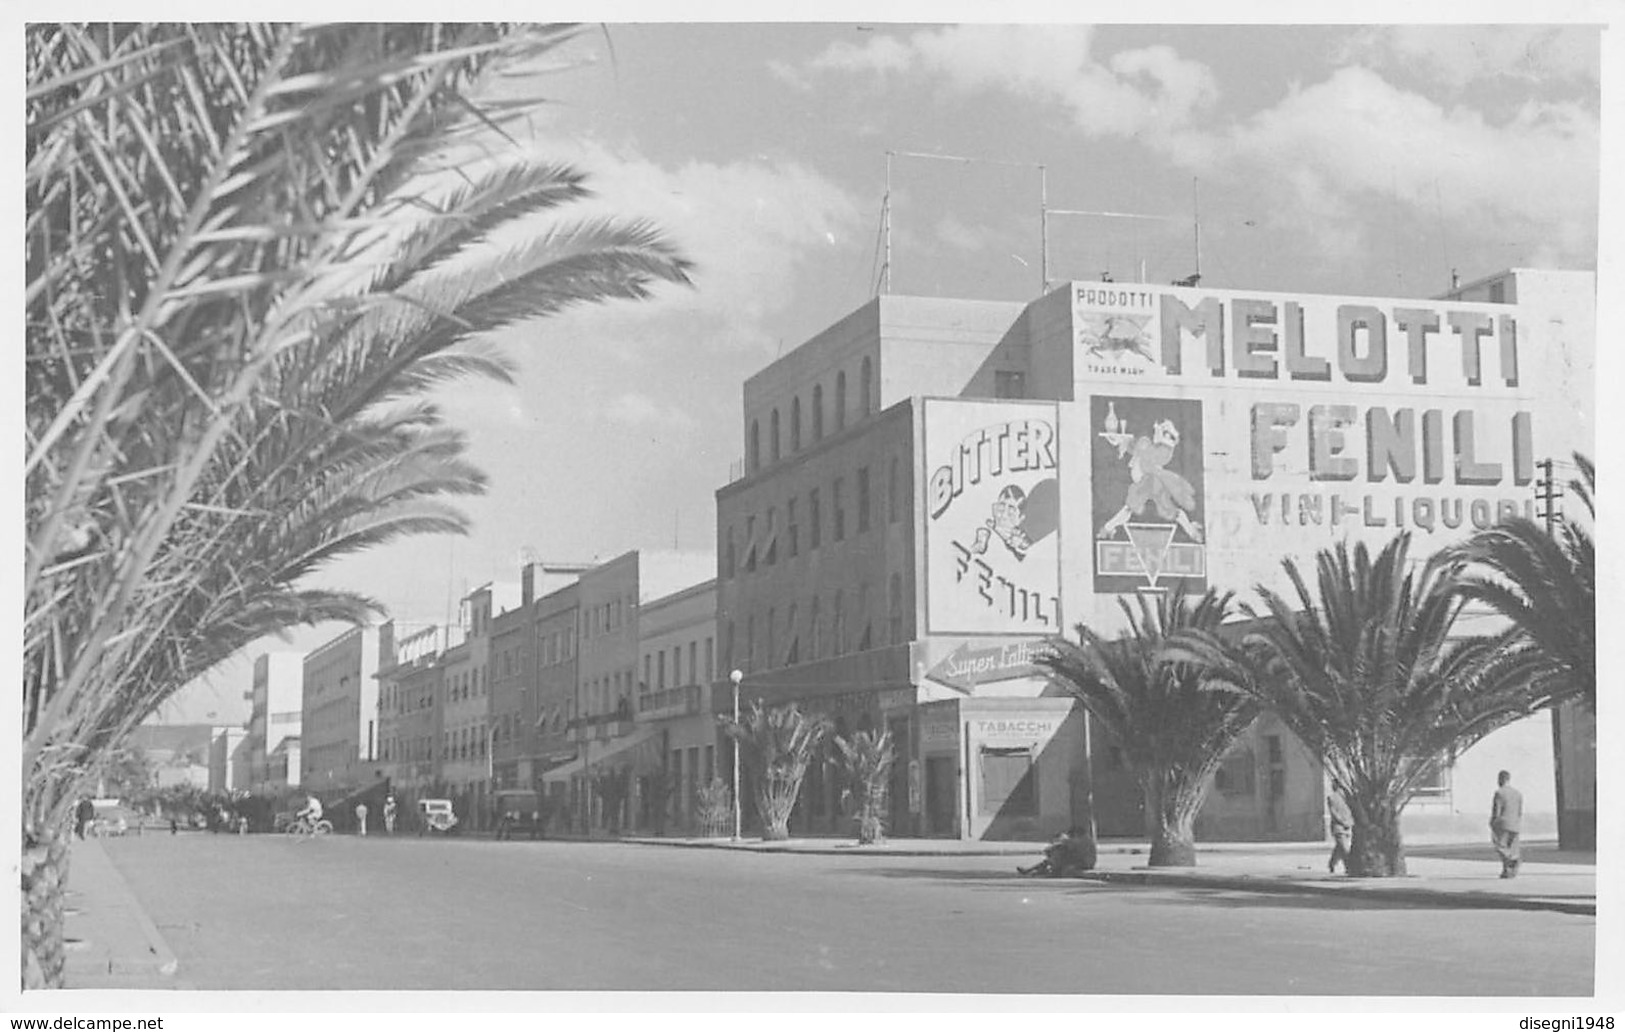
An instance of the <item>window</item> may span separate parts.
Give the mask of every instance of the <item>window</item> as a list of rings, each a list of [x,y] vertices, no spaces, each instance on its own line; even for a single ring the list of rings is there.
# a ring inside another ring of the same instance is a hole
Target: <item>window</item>
[[[1226,795],[1252,796],[1256,790],[1254,756],[1250,749],[1243,746],[1226,755],[1215,774],[1214,788]]]
[[[776,666],[777,651],[776,646],[776,611],[774,607],[769,607],[766,614],[766,625],[765,629],[766,645],[764,656],[764,667],[769,668]]]
[[[869,467],[860,467],[857,473],[857,533],[863,533],[869,529],[871,500]]]
[[[769,444],[771,461],[777,463],[781,458],[780,435],[780,418],[779,411],[775,408],[772,412],[770,418],[770,431]]]
[[[838,432],[844,429],[846,416],[846,378],[845,371],[837,372],[834,407],[834,420],[835,430]]]
[[[749,469],[753,474],[760,469],[760,430],[758,421],[752,420],[750,427],[748,446]]]
[[[699,683],[702,679],[698,668],[696,664],[698,642],[689,642],[688,666],[689,672],[689,683]]]
[[[787,500],[786,516],[787,532],[787,557],[792,558],[798,556],[799,544],[799,538],[797,520],[797,499],[793,497]]]
[[[652,671],[652,654],[645,654],[644,658],[643,687],[645,691],[649,690],[653,688]]]
[[[810,615],[809,640],[809,659],[814,661],[822,657],[822,631],[820,607],[820,600],[816,596],[812,599]]]
[[[888,522],[895,523],[899,518],[899,499],[900,485],[899,481],[900,465],[899,460],[895,456],[890,459],[887,493],[887,500]]]
[[[836,656],[844,655],[845,650],[845,616],[843,602],[843,592],[838,590],[834,593],[833,602],[832,653]]]
[[[1275,765],[1283,763],[1282,741],[1280,735],[1266,735],[1265,739],[1268,761],[1271,765]]]
[[[792,453],[798,452],[801,447],[801,404],[798,396],[792,400],[790,419],[790,448]]]
[[[889,590],[889,643],[898,644],[903,641],[902,620],[902,594],[901,575],[893,572],[890,579]]]
[[[821,520],[819,490],[815,488],[809,492],[809,505],[810,549],[817,550],[821,544]]]
[[[764,562],[768,565],[775,565],[777,558],[776,509],[770,506],[767,511],[766,516],[765,534],[766,540]]]
[[[1017,399],[1026,397],[1024,372],[1020,371],[998,370],[995,374],[994,394],[995,398],[1004,398]]]
[[[787,610],[786,637],[788,644],[784,665],[793,665],[799,661],[799,638],[796,627],[798,613],[796,603],[792,602]]]
[[[981,752],[982,814],[996,813],[1005,816],[1036,816],[1038,812],[1037,786],[1033,771],[1033,757],[1030,748],[983,748]]]
[[[873,413],[873,374],[872,361],[868,356],[862,360],[860,378],[860,415],[865,418]]]
[[[832,483],[832,510],[833,524],[832,533],[833,539],[837,542],[843,541],[845,536],[845,524],[843,502],[843,479],[837,476]]]
[[[812,433],[814,442],[821,440],[824,432],[823,405],[823,393],[821,384],[814,386],[812,397]]]
[[[757,552],[755,536],[755,515],[746,517],[745,539],[746,538],[745,568],[747,572],[754,572],[757,564]]]
[[[707,679],[715,679],[715,666],[714,659],[713,638],[707,637],[705,640],[705,666]]]

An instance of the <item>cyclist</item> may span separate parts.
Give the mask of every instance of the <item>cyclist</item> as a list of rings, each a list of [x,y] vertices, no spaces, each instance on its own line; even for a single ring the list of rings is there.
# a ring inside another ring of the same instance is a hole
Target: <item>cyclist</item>
[[[315,825],[323,818],[323,805],[315,795],[310,795],[307,799],[306,806],[296,814],[296,818],[304,822],[314,831]]]

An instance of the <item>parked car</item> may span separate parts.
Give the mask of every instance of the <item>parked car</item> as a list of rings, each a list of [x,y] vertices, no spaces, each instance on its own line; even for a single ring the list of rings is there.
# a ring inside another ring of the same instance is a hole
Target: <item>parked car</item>
[[[496,836],[497,840],[510,839],[523,834],[534,840],[543,837],[545,833],[545,823],[548,815],[547,800],[538,793],[530,790],[500,790],[494,794],[494,806],[496,817]]]
[[[417,802],[420,820],[418,832],[421,836],[426,831],[444,834],[452,833],[459,822],[450,799],[422,799]]]

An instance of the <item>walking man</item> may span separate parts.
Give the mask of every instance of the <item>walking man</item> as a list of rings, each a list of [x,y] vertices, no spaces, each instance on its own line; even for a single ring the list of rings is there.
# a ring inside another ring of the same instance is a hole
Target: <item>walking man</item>
[[[355,812],[359,833],[363,838],[367,833],[367,822],[368,808],[364,802],[355,804]]]
[[[383,808],[383,815],[386,833],[393,835],[395,828],[397,806],[395,798],[392,794],[386,797]]]
[[[1326,798],[1330,829],[1334,844],[1328,863],[1328,871],[1335,874],[1339,863],[1343,864],[1345,875],[1348,871],[1353,823],[1353,817],[1345,799],[1342,785],[1334,779],[1332,790]]]
[[[1498,787],[1492,798],[1490,825],[1494,845],[1503,865],[1500,877],[1504,879],[1516,877],[1521,860],[1518,841],[1521,828],[1523,801],[1521,793],[1510,784],[1511,776],[1510,772],[1503,770],[1498,773]]]
[[[83,797],[78,802],[75,809],[75,832],[78,838],[84,839],[86,831],[95,820],[95,808],[93,802],[87,797]]]

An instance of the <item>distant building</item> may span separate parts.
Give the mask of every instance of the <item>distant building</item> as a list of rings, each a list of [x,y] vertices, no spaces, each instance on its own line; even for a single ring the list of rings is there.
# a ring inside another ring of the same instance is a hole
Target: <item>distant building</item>
[[[302,666],[301,741],[302,745],[300,785],[319,793],[350,791],[372,783],[376,776],[378,630],[374,628],[351,628],[305,655]]]
[[[246,784],[238,780],[240,772],[247,769],[241,755],[245,750],[248,731],[241,727],[222,727],[217,729],[210,746],[209,761],[208,790],[215,793],[231,794],[246,789]]]
[[[267,788],[271,782],[270,757],[284,738],[299,735],[301,731],[303,680],[303,654],[289,651],[263,653],[255,658],[250,691],[243,693],[251,706],[244,747],[248,769],[241,783],[247,790],[257,792]],[[294,784],[299,780],[296,770]]]

